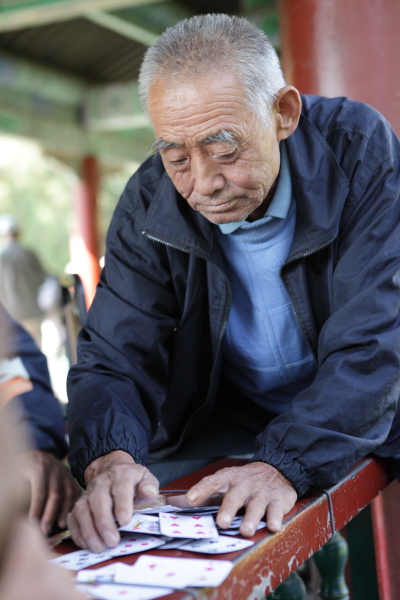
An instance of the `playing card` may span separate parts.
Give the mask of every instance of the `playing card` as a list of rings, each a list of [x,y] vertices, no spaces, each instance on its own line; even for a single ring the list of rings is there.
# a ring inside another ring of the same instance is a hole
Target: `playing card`
[[[160,534],[160,521],[158,516],[154,516],[146,514],[134,514],[130,522],[126,525],[119,527],[119,531],[136,532],[147,533],[152,535],[156,534]]]
[[[192,578],[190,573],[186,573],[182,566],[170,562],[174,559],[154,556],[149,557],[141,556],[133,566],[123,565],[119,565],[115,574],[115,581],[122,584],[130,583],[135,585],[166,586],[180,589],[186,587],[190,582]],[[144,558],[150,558],[150,561],[140,561]]]
[[[153,508],[139,509],[134,511],[135,514],[148,514],[157,515],[162,512],[179,512],[183,509],[178,508],[178,507],[170,505],[164,505],[164,506]]]
[[[90,585],[80,584],[76,587],[81,591],[94,598],[102,600],[151,600],[171,593],[173,590],[158,587],[156,588],[152,587],[130,586],[103,584],[98,584]]]
[[[206,506],[204,507],[188,507],[179,509],[179,514],[184,515],[209,515],[218,513],[221,507],[219,506]]]
[[[170,537],[179,538],[204,539],[209,538],[218,538],[218,533],[213,519],[210,515],[202,516],[184,516],[168,513],[160,513],[160,525],[161,533]]]
[[[162,539],[139,533],[129,533],[121,532],[121,540],[117,546],[113,548],[109,548],[100,554],[91,552],[88,550],[80,550],[55,558],[50,561],[69,570],[80,570],[116,557],[144,551],[163,545],[164,541]]]
[[[100,554],[91,552],[88,550],[80,550],[52,559],[51,562],[69,570],[80,570],[113,558],[112,552],[108,549]]]
[[[113,564],[102,567],[98,569],[86,570],[79,571],[76,575],[75,582],[82,583],[98,582],[99,583],[109,583],[114,581],[115,572],[118,565],[123,563],[113,563]]]
[[[163,536],[165,543],[160,549],[165,550],[174,549],[178,548],[184,543],[187,541],[191,541],[191,539],[189,538],[169,538],[165,536]]]
[[[192,540],[178,547],[179,549],[187,551],[211,554],[219,554],[238,551],[255,544],[252,541],[241,539],[236,539],[234,540],[229,537],[221,536],[216,539]]]
[[[165,586],[169,586],[180,589],[189,586],[209,586],[216,587],[226,578],[233,566],[233,563],[226,561],[218,561],[198,559],[189,559],[142,555],[138,559],[132,567],[125,565],[118,566],[115,573],[115,581],[123,583],[132,583]]]
[[[220,534],[232,536],[236,535],[240,535],[240,526],[243,520],[243,517],[235,517],[235,518],[232,523],[228,529],[223,529],[218,526],[217,527],[218,533]],[[257,530],[261,529],[266,527],[266,523],[262,521],[257,525]]]
[[[77,587],[92,597],[107,600],[121,599],[128,600],[149,600],[172,592],[171,589],[148,587],[139,587],[141,586],[130,587],[116,584],[110,585],[114,580],[117,567],[122,565],[124,567],[123,563],[115,563],[98,569],[81,571],[77,574],[76,581],[79,585]],[[84,585],[90,582],[94,585]]]

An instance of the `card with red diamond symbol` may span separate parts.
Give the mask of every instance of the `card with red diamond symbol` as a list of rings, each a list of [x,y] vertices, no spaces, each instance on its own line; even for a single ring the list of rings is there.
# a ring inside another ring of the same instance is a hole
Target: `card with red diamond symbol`
[[[169,513],[160,513],[160,529],[162,534],[170,537],[179,538],[204,539],[211,538],[218,538],[218,532],[213,517],[208,515],[204,516],[195,515],[191,516],[186,516],[176,515]]]

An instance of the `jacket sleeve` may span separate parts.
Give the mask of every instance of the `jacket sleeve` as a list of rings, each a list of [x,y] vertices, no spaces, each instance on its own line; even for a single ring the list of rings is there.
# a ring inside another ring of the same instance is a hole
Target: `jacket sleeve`
[[[337,261],[334,267],[330,316],[320,332],[318,346],[318,370],[312,385],[295,398],[290,410],[273,420],[257,440],[257,451],[253,459],[267,462],[284,474],[293,484],[300,496],[311,486],[324,487],[335,485],[351,466],[360,459],[385,444],[391,445],[393,455],[400,450],[400,429],[396,413],[400,391],[400,199],[400,154],[398,141],[386,122],[381,121],[366,147],[365,155],[358,160],[350,179],[350,191],[343,213],[337,244]]]
[[[28,447],[31,441],[35,448],[50,452],[60,458],[64,457],[67,452],[65,421],[59,404],[52,391],[46,359],[37,347],[30,335],[17,323],[11,318],[4,308],[0,304],[0,325],[2,344],[1,353],[3,358],[9,358],[19,357],[28,373],[33,386],[32,390],[10,400],[5,409],[9,413],[23,439],[27,433],[31,440],[22,439],[22,447]]]
[[[105,265],[99,285],[84,328],[78,337],[78,364],[71,369],[68,380],[68,417],[71,450],[69,456],[72,472],[84,487],[84,470],[95,459],[116,450],[122,450],[130,454],[138,464],[146,464],[149,444],[157,428],[161,406],[165,399],[168,380],[168,362],[171,334],[178,321],[177,302],[171,286],[170,272],[163,246],[150,241],[143,234],[146,203],[138,178],[136,174],[129,183],[117,207],[108,232]]]

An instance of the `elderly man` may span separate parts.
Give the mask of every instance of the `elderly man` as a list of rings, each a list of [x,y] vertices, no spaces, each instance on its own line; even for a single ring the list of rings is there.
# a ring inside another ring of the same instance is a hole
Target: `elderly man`
[[[250,537],[266,512],[269,530],[278,531],[284,516],[311,486],[331,486],[360,458],[371,452],[393,458],[400,450],[399,374],[400,358],[399,313],[400,298],[399,143],[387,122],[373,109],[349,100],[299,96],[298,90],[285,84],[276,54],[263,33],[245,20],[221,15],[207,15],[183,21],[163,34],[145,56],[140,77],[141,95],[156,134],[154,149],[160,155],[146,161],[129,182],[117,208],[109,230],[105,269],[79,345],[79,361],[69,378],[70,460],[74,474],[88,488],[68,518],[74,541],[98,551],[119,541],[115,519],[122,525],[131,517],[134,496],[149,500],[158,494],[158,481],[144,465],[164,460],[165,470],[175,461],[202,459],[250,451],[256,437],[256,452],[248,465],[220,471],[191,488],[185,499],[195,506],[218,494],[223,500],[216,522],[227,528],[239,508],[246,507],[241,533]]]

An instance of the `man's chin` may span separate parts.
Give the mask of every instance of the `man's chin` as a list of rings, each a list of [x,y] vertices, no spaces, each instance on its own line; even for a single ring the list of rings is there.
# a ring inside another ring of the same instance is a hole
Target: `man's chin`
[[[246,219],[248,214],[242,215],[244,214],[230,213],[232,214],[224,213],[220,213],[204,211],[202,209],[201,213],[207,220],[216,225],[220,225],[232,223],[237,223],[242,221]]]

